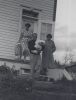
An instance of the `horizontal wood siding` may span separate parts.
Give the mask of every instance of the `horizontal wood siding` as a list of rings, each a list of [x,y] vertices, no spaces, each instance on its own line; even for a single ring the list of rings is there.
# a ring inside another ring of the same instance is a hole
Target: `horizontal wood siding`
[[[15,45],[18,39],[19,35],[19,22],[20,18],[19,15],[20,17],[19,13],[20,15],[20,10],[17,3],[12,0],[0,0],[0,58],[4,58],[13,59],[15,58],[14,53],[14,51]]]
[[[54,4],[54,0],[23,0],[23,2],[19,2],[22,4],[29,7],[33,7],[41,10],[40,15],[39,13],[39,18],[45,20],[43,19],[49,20],[47,19],[53,20],[53,16]],[[22,0],[18,0],[20,1]]]
[[[40,9],[41,10],[39,16],[40,19],[48,19],[53,20],[53,14],[54,4],[54,0],[0,0],[0,58],[4,58],[13,59],[15,58],[14,52],[14,48],[16,43],[18,40],[20,33],[19,33],[20,17],[20,11],[21,5],[27,6],[29,7],[33,7],[37,9]]]

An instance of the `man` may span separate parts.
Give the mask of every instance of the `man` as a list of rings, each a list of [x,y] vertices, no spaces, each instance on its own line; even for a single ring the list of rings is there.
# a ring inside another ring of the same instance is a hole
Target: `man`
[[[41,59],[40,52],[39,48],[36,48],[35,46],[37,38],[37,33],[33,33],[32,36],[32,41],[31,39],[28,43],[28,47],[30,51],[31,64],[30,62],[31,66],[31,70],[32,78],[34,78],[35,74],[35,72],[39,70],[41,63]]]

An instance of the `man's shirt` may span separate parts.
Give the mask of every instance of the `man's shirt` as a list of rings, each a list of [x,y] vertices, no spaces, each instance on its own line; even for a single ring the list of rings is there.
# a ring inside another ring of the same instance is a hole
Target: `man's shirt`
[[[40,52],[38,52],[35,46],[35,42],[37,41],[33,40],[30,40],[28,43],[28,47],[30,51],[31,54],[35,54],[36,55],[40,54]]]

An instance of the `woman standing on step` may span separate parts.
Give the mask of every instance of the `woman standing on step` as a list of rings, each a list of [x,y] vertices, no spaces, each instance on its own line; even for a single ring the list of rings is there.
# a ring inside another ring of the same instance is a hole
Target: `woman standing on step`
[[[21,37],[22,45],[22,52],[24,59],[24,61],[26,61],[26,57],[30,56],[30,53],[28,47],[28,41],[31,39],[32,33],[30,30],[31,25],[29,24],[31,23],[26,23],[25,26],[25,28],[21,34],[20,39]]]

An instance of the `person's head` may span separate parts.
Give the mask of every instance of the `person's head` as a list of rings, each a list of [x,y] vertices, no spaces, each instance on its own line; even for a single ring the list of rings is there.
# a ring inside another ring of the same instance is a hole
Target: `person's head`
[[[46,38],[47,36],[47,40],[48,40],[52,39],[52,35],[51,34],[47,34]]]
[[[29,23],[26,23],[25,25],[27,32],[31,26]]]
[[[37,40],[37,33],[33,33],[32,35],[32,39],[35,40]]]

